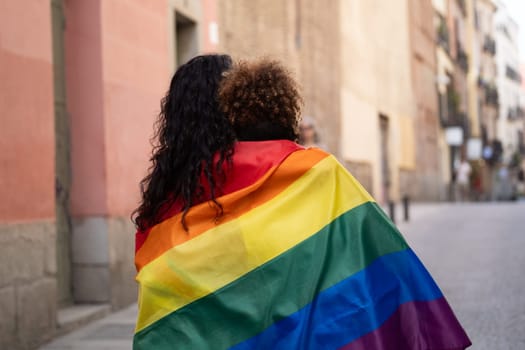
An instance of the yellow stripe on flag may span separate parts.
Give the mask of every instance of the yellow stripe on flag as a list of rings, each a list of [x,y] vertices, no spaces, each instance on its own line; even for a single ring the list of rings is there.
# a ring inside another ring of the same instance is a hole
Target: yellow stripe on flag
[[[337,161],[334,157],[330,156],[321,161],[269,202],[257,207],[234,220],[215,227],[196,237],[167,251],[143,267],[137,276],[137,280],[140,284],[139,304],[140,302],[136,333],[176,310],[225,286],[290,249],[313,235],[336,218],[349,210],[373,199],[362,187]]]

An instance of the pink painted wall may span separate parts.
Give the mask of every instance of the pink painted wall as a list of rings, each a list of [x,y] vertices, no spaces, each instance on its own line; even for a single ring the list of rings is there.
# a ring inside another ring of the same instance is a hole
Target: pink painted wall
[[[170,79],[168,41],[168,10],[166,1],[116,0],[108,1],[94,0],[88,1],[66,0],[66,51],[68,108],[71,117],[73,185],[72,196],[72,212],[75,217],[96,216],[129,216],[139,201],[139,182],[145,175],[151,150],[149,140],[153,132],[153,123],[160,110],[160,100],[168,87]]]
[[[171,76],[168,2],[164,0],[143,1],[139,0],[64,0],[66,20],[65,41],[67,111],[70,117],[72,174],[71,209],[74,217],[97,216],[128,216],[137,205],[139,198],[138,183],[145,175],[151,150],[149,141],[153,131],[153,123],[160,111],[160,101],[168,87]],[[8,1],[0,0],[0,194],[0,222],[51,219],[55,216],[54,122],[51,17],[49,1],[31,0]],[[209,40],[208,23],[216,19],[216,0],[205,0],[203,4],[205,33],[204,51],[215,51]]]
[[[217,31],[219,30],[218,26],[217,11],[217,0],[202,0],[203,18],[203,47],[202,49],[204,53],[212,53],[217,52],[218,47],[218,43],[213,41],[212,34],[212,27],[216,25]],[[217,42],[219,33],[217,33]]]
[[[106,190],[105,150],[103,100],[101,26],[100,0],[83,1],[73,0],[65,0],[65,13],[67,23],[65,33],[65,44],[67,99],[67,108],[70,119],[72,176],[71,201],[71,211],[74,216],[79,217],[94,215],[105,215],[107,211]]]
[[[54,218],[54,120],[52,62],[51,18],[49,1],[33,0],[0,0],[0,197],[0,222],[30,221]]]
[[[106,170],[108,214],[116,216],[129,216],[131,211],[137,206],[139,198],[139,182],[145,175],[151,150],[150,139],[153,132],[153,123],[160,110],[160,100],[168,88],[170,79],[168,16],[167,1],[163,0],[144,1],[140,0],[102,1],[102,50],[103,72],[104,120],[106,152]]]

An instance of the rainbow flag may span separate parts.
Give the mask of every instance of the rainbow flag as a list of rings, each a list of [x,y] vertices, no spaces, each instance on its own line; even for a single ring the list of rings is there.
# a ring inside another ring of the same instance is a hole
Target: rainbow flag
[[[268,141],[264,142],[242,142],[237,146],[224,195],[220,197],[225,216],[215,223],[215,209],[207,203],[194,206],[188,214],[189,233],[182,230],[179,213],[153,227],[136,253],[137,279],[139,286],[139,312],[134,339],[134,349],[349,349],[465,349],[470,342],[437,285],[398,231],[370,196],[334,157],[318,149],[303,149],[289,141]]]

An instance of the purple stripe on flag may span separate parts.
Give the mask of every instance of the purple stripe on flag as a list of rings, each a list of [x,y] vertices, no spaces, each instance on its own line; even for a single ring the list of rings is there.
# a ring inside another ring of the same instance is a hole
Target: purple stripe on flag
[[[444,297],[431,301],[415,301],[404,303],[377,329],[340,348],[340,350],[417,350],[421,349],[448,350],[464,349],[471,345],[470,340],[459,323],[445,299]]]

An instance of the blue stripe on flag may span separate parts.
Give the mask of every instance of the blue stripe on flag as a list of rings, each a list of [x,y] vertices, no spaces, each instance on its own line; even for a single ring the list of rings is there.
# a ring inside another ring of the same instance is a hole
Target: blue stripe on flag
[[[231,348],[236,350],[271,349],[336,349],[376,329],[392,315],[401,304],[412,301],[430,301],[442,297],[442,293],[417,257],[409,248],[401,251],[381,256],[366,268],[323,291],[309,304],[293,314],[275,323],[260,334],[238,344]]]

